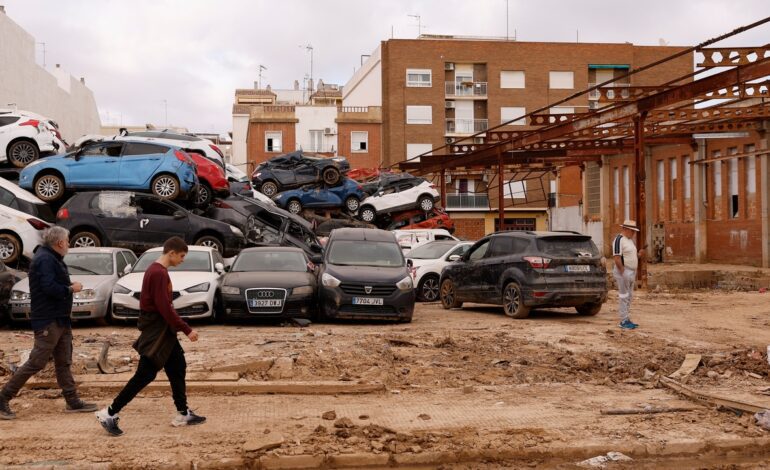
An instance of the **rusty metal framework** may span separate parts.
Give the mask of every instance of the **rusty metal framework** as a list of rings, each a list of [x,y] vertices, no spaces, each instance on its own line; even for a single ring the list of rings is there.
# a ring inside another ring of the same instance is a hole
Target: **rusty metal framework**
[[[497,172],[497,182],[503,175],[534,168],[547,171],[570,165],[581,165],[589,161],[601,161],[602,156],[618,154],[634,154],[636,166],[636,216],[641,227],[646,227],[645,199],[645,146],[692,143],[693,134],[761,130],[763,122],[770,117],[770,44],[756,47],[710,47],[711,45],[770,22],[768,17],[715,38],[576,93],[521,117],[529,127],[521,130],[510,130],[510,121],[431,151],[396,165],[400,170],[438,178],[444,188],[445,172],[461,169],[468,171],[483,170]],[[694,55],[697,59],[695,71],[656,86],[636,86],[627,84],[640,72],[653,73],[661,66],[684,55]],[[572,114],[550,114],[548,110],[581,97],[596,100],[602,107]],[[505,202],[501,186],[498,208],[501,225],[505,218]],[[646,234],[644,228],[639,235],[639,245],[644,247]],[[643,280],[647,273],[641,272]]]

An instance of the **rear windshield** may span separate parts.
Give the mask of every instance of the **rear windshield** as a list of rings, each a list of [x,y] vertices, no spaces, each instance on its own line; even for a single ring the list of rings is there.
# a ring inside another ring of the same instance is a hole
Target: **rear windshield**
[[[547,238],[541,238],[537,239],[537,246],[539,251],[545,254],[556,256],[599,256],[599,252],[597,247],[589,237],[549,237]]]
[[[389,267],[398,267],[404,265],[404,260],[400,247],[396,243],[390,242],[360,241],[339,240],[332,243],[328,253],[327,262],[335,265],[358,266]]]
[[[445,242],[430,242],[424,245],[415,248],[406,254],[407,257],[415,259],[437,259],[443,255],[451,248],[457,244],[457,242]]]

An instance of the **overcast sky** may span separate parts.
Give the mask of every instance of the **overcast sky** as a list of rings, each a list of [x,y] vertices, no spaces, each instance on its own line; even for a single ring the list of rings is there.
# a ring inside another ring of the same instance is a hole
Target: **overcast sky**
[[[253,87],[260,63],[266,67],[261,83],[276,88],[291,88],[295,79],[302,81],[310,67],[309,53],[303,46],[309,44],[313,46],[313,76],[329,83],[344,84],[360,64],[361,54],[368,54],[387,38],[415,38],[418,33],[417,19],[407,15],[420,15],[423,33],[486,36],[506,36],[506,6],[508,2],[509,34],[521,41],[540,41],[583,42],[631,42],[642,45],[658,45],[662,40],[672,45],[693,45],[770,15],[770,0],[608,0],[399,0],[216,0],[0,0],[10,17],[41,42],[45,42],[47,68],[58,62],[75,77],[85,77],[87,85],[93,90],[104,124],[141,125],[148,122],[164,125],[164,103],[166,99],[169,125],[185,126],[193,131],[227,133],[232,127],[231,109],[235,89]],[[741,35],[728,44],[759,45],[769,42],[770,29],[767,25]],[[42,65],[42,45],[36,57]]]

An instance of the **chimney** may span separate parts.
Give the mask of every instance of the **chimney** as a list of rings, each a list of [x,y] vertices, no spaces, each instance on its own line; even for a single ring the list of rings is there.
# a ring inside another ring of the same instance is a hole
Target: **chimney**
[[[294,82],[294,89],[295,91],[299,90],[299,82],[300,81],[296,80]]]
[[[271,91],[271,86],[269,83],[266,87],[267,92],[268,91]]]
[[[258,81],[254,81],[254,86],[252,87],[256,90],[260,88],[259,87]]]
[[[80,77],[80,82],[85,85],[85,79],[84,77]]]

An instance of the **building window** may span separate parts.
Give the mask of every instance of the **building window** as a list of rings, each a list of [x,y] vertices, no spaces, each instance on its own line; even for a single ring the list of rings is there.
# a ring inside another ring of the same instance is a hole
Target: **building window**
[[[501,107],[501,123],[505,123],[509,121],[514,121],[507,124],[509,125],[526,125],[526,120],[522,117],[526,115],[526,108],[522,107]]]
[[[683,156],[683,167],[684,199],[689,201],[691,191],[690,160],[690,156]]]
[[[714,164],[714,196],[721,196],[722,192],[722,162],[717,160]],[[714,158],[718,158],[722,155],[720,151],[716,151],[712,154]]]
[[[678,178],[677,171],[677,159],[673,157],[670,161],[670,197],[672,201],[677,201],[677,176]]]
[[[429,155],[433,147],[433,145],[429,143],[407,143],[407,160],[414,162],[418,162],[421,160],[418,158],[413,158],[426,153]]]
[[[738,182],[738,158],[733,158],[729,160],[729,172],[728,189],[730,197],[729,201],[730,209],[730,218],[737,218],[739,214],[739,205]],[[737,147],[732,147],[728,149],[728,155],[736,155],[738,151]]]
[[[624,219],[630,219],[630,185],[629,170],[628,166],[623,166],[623,176],[624,198]]]
[[[475,186],[476,180],[471,179],[460,178],[455,180],[455,189],[458,194],[464,194],[475,193]]]
[[[613,174],[613,199],[616,206],[620,204],[620,169],[616,167]]]
[[[661,202],[665,200],[665,189],[664,160],[658,160],[656,166],[657,195],[658,202]]]
[[[756,156],[750,155],[746,159],[746,174],[747,194],[756,194]],[[744,152],[748,154],[752,154],[755,152],[755,147],[752,143],[744,147]]]
[[[598,164],[594,162],[587,162],[586,165],[585,176],[586,198],[587,202],[586,207],[586,214],[591,215],[601,215],[601,181],[600,168]],[[551,181],[552,185],[554,185],[551,189],[552,194],[556,192],[554,181]]]
[[[525,88],[525,71],[500,71],[500,87],[504,89],[521,89]]]
[[[309,130],[310,140],[310,146],[309,151],[314,152],[320,152],[324,150],[322,150],[323,136],[323,130]]]
[[[506,181],[504,188],[504,197],[512,199],[521,199],[526,198],[526,189],[523,181]]]
[[[266,131],[265,134],[265,152],[282,152],[282,132],[278,131]]]
[[[432,124],[432,106],[406,106],[406,118],[407,124],[419,124],[428,125]]]
[[[574,89],[574,72],[570,71],[549,71],[549,83],[551,89]]]
[[[352,131],[351,134],[351,152],[368,152],[368,132],[364,131]]]
[[[406,73],[407,87],[432,87],[432,74],[430,69],[407,69]]]

